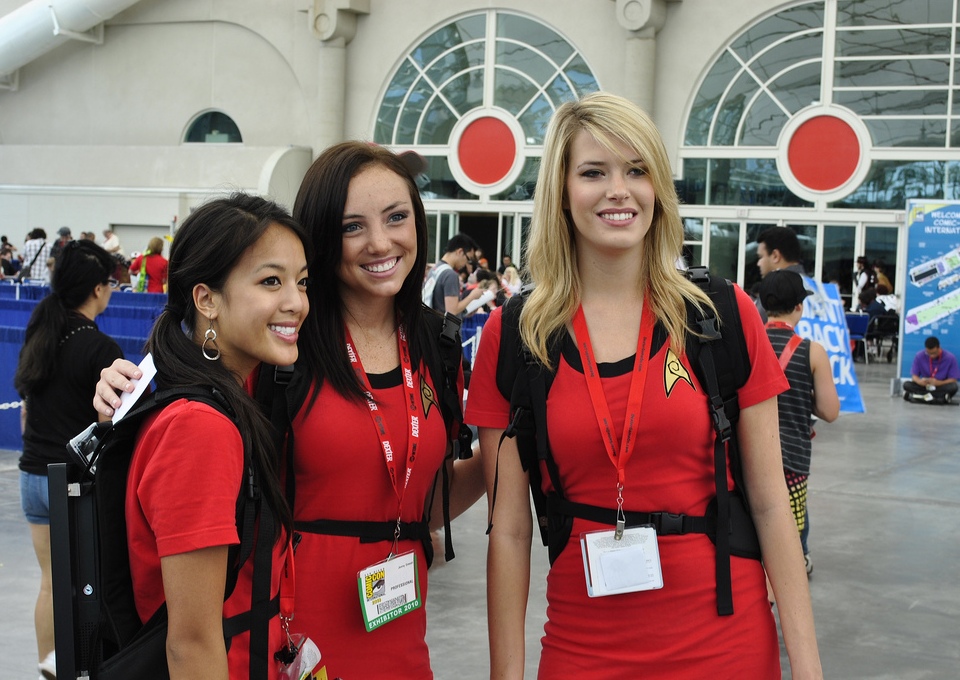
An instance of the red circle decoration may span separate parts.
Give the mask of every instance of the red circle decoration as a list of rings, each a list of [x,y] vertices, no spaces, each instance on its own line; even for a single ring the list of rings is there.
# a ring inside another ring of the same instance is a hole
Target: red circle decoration
[[[513,134],[507,124],[495,117],[481,117],[469,123],[459,139],[458,150],[459,163],[465,175],[478,185],[485,186],[495,184],[503,179],[513,167],[516,157],[516,142]]]
[[[794,133],[788,144],[788,161],[790,169],[798,182],[810,190],[822,192],[832,191],[839,188],[852,177],[860,161],[861,150],[859,140],[855,132],[846,121],[832,115],[820,115],[803,122]]]

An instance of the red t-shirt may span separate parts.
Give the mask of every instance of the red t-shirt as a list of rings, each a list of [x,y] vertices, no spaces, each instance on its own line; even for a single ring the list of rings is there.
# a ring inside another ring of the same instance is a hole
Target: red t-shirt
[[[145,270],[148,278],[147,283],[146,292],[155,293],[164,293],[164,285],[167,280],[168,262],[161,254],[152,254],[148,256],[140,255],[133,259],[130,266],[130,273],[143,275],[141,271],[142,262],[146,260]]]
[[[128,544],[135,600],[140,617],[145,623],[165,600],[159,558],[211,547],[237,544],[236,505],[244,470],[242,441],[238,430],[231,420],[208,405],[184,399],[176,401],[148,419],[141,428],[127,479],[126,513]],[[253,557],[242,568],[235,590],[222,607],[225,618],[250,609]],[[249,678],[249,633],[232,637],[228,660],[231,679]],[[280,646],[280,620],[276,616],[271,623],[269,643],[271,678],[279,673],[280,666],[271,656]],[[285,547],[282,541],[274,548],[271,594],[277,594]]]
[[[297,596],[294,629],[310,636],[318,644],[330,677],[376,679],[432,679],[426,636],[425,605],[368,633],[364,627],[357,584],[358,571],[386,559],[392,545],[386,542],[362,543],[358,538],[305,533],[297,550]],[[296,489],[294,516],[296,522],[322,519],[392,522],[397,519],[398,499],[390,480],[381,445],[365,402],[345,399],[326,383],[312,409],[303,406],[293,422]],[[422,382],[419,370],[413,375],[427,415],[419,430],[420,442],[419,452],[403,499],[402,520],[412,522],[421,520],[426,501],[445,456],[447,441],[444,422],[431,381]],[[387,424],[398,462],[405,459],[409,434],[409,418],[399,368],[385,374],[370,376],[372,391]],[[407,539],[398,545],[398,553],[413,551],[417,554],[421,600],[427,602],[427,569],[421,542]]]
[[[547,616],[539,677],[623,678],[626,669],[639,677],[702,678],[722,673],[723,677],[780,678],[777,630],[766,596],[764,572],[759,561],[733,557],[731,567],[735,616],[721,617],[716,613],[715,548],[706,534],[658,537],[664,585],[663,589],[595,598],[588,598],[579,540],[581,532],[611,527],[576,518],[569,542],[547,575]],[[637,444],[625,470],[624,509],[636,511],[666,511],[701,516],[715,493],[713,457],[714,437],[704,392],[685,354],[677,358],[667,343],[659,349],[648,367]],[[547,402],[549,438],[566,496],[572,501],[615,508],[617,472],[607,455],[583,375],[576,346],[568,337]],[[481,427],[504,428],[509,422],[509,404],[496,387],[496,370],[501,334],[501,315],[498,310],[485,324],[471,383],[465,420]],[[753,303],[738,287],[737,301],[751,362],[750,378],[738,394],[741,409],[771,398],[788,387]],[[633,357],[600,366],[601,379],[619,439],[622,433],[633,365]],[[544,467],[545,489],[550,484]]]

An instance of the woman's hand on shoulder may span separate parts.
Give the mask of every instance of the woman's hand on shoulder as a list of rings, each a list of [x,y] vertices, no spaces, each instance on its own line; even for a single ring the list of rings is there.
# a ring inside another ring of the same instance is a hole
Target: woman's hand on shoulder
[[[126,359],[116,359],[110,366],[102,370],[100,380],[97,384],[93,404],[94,408],[103,419],[112,417],[116,409],[120,406],[121,401],[119,395],[124,392],[131,393],[135,387],[131,381],[142,377],[142,373],[137,365]]]

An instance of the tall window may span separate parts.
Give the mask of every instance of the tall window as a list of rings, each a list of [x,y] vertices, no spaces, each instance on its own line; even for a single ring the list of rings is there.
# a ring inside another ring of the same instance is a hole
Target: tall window
[[[822,0],[800,3],[764,18],[732,40],[713,64],[696,93],[685,129],[683,179],[677,186],[686,202],[707,205],[822,206],[826,207],[904,210],[905,200],[914,197],[960,199],[960,97],[960,42],[957,1],[893,2],[889,0]]]
[[[184,141],[188,143],[242,143],[242,137],[238,127],[231,117],[224,113],[217,111],[211,111],[200,114],[189,126]]]
[[[578,51],[562,36],[538,20],[508,12],[490,10],[460,18],[437,29],[412,49],[399,65],[382,95],[373,136],[378,143],[416,151],[425,158],[426,168],[420,177],[424,198],[527,200],[532,196],[546,126],[554,110],[565,101],[600,88],[596,78]]]

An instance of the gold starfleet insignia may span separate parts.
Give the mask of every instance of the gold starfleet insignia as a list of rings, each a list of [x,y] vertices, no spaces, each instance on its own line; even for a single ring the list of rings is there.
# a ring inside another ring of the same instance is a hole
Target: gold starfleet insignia
[[[424,413],[424,418],[429,417],[431,405],[436,405],[438,409],[439,406],[435,392],[425,380],[422,374],[420,377],[420,386],[421,396]]]
[[[693,384],[688,372],[672,349],[668,348],[664,364],[664,379],[665,395],[669,397],[676,383],[681,380],[687,382],[693,389]]]

